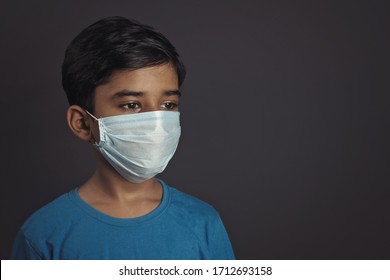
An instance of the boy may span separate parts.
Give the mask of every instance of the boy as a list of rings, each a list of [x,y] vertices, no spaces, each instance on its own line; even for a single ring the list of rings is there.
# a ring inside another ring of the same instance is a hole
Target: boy
[[[234,255],[226,232],[217,212],[209,205],[170,186],[154,176],[163,171],[176,150],[180,134],[179,111],[180,87],[185,77],[185,69],[175,49],[165,37],[152,28],[121,17],[109,17],[96,22],[81,32],[67,48],[62,69],[63,83],[70,105],[67,111],[67,121],[72,132],[79,138],[92,144],[95,148],[97,167],[92,177],[79,187],[63,195],[34,213],[21,228],[15,240],[12,255],[12,259],[234,259]]]

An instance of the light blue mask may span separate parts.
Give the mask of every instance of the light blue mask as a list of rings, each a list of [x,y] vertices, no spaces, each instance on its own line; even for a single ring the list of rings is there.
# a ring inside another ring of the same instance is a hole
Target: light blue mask
[[[154,111],[150,112],[122,115],[100,118],[99,119],[87,112],[91,117],[98,121],[100,137],[100,141],[94,145],[119,174],[129,181],[135,183],[140,183],[155,176],[163,171],[174,154],[177,147],[181,132],[179,116],[180,112],[164,111]]]

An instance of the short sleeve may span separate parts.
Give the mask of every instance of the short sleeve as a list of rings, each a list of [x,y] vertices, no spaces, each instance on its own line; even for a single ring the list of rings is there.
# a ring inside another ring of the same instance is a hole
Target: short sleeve
[[[235,258],[231,243],[229,239],[228,235],[221,219],[219,215],[217,215],[217,216],[214,223],[212,237],[210,241],[210,247],[211,259],[218,260],[235,260]]]
[[[33,247],[30,242],[25,236],[22,230],[20,230],[17,235],[13,245],[12,253],[11,254],[11,259],[14,260],[37,260],[42,259],[35,249]]]

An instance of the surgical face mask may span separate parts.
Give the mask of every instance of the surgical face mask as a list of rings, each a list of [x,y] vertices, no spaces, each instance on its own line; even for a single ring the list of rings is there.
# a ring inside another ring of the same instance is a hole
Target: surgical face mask
[[[121,115],[101,118],[98,119],[87,111],[90,116],[98,121],[100,137],[100,141],[94,145],[119,174],[129,181],[135,183],[140,183],[153,177],[164,170],[176,150],[181,132],[179,117],[181,113],[170,111],[156,111],[141,113]]]

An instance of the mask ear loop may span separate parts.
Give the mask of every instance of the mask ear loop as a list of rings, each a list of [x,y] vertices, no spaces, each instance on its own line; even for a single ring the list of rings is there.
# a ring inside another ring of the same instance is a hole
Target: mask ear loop
[[[88,111],[86,109],[86,113],[90,116],[95,120],[98,122],[99,126],[99,134],[100,132],[100,124],[99,119],[98,119],[92,114]],[[92,138],[94,142],[90,141],[91,144],[96,145],[98,144],[95,139],[92,133]]]
[[[92,114],[87,110],[86,109],[86,113],[90,115],[91,117],[97,121],[99,120]]]

